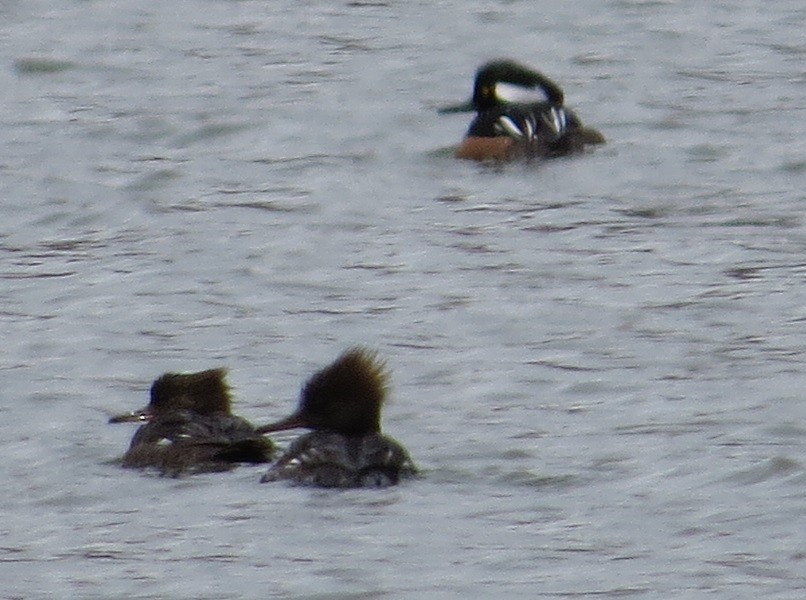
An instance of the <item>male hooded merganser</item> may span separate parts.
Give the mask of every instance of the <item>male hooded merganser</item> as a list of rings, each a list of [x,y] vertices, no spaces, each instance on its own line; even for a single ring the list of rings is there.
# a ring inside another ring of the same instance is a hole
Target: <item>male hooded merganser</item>
[[[470,126],[465,138],[454,154],[457,158],[482,161],[489,160],[501,161],[516,158],[548,158],[567,155],[583,151],[586,145],[603,144],[606,138],[596,129],[584,127],[575,113],[564,106],[564,93],[557,84],[542,74],[511,60],[498,60],[485,64],[477,72],[471,102],[442,108],[441,113],[465,112],[476,111],[476,116]]]
[[[273,453],[273,444],[257,432],[248,421],[231,413],[229,388],[225,380],[227,370],[219,368],[188,374],[166,373],[152,383],[149,404],[142,410],[112,417],[109,423],[134,422],[145,422],[134,434],[129,448],[122,460],[123,466],[129,468],[155,467],[164,475],[177,476],[183,473],[221,471],[231,469],[239,462],[264,463],[269,461]]]
[[[373,487],[384,487],[397,484],[401,478],[414,475],[417,471],[406,449],[396,441],[381,434],[380,419],[381,408],[388,390],[389,375],[384,363],[378,360],[374,352],[361,348],[354,348],[343,353],[335,362],[313,375],[303,387],[298,408],[290,417],[256,429],[260,433],[284,430],[301,427],[314,430],[294,441],[284,455],[262,476],[261,483],[285,479],[302,484],[336,488]]]

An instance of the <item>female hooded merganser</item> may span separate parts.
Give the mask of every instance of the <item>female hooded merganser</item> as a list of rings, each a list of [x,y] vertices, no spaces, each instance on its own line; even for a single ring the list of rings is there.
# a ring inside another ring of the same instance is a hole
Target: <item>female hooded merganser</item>
[[[465,138],[454,154],[457,158],[481,161],[490,160],[501,161],[516,158],[548,158],[567,155],[583,151],[586,145],[603,144],[606,138],[596,129],[584,127],[575,113],[563,106],[564,94],[561,88],[546,76],[511,60],[497,60],[483,65],[477,72],[471,102],[440,109],[441,113],[465,112],[476,111],[477,115],[471,124]]]
[[[378,360],[374,352],[361,348],[354,348],[343,353],[335,362],[313,375],[303,387],[298,408],[291,416],[277,422],[256,428],[259,433],[286,430],[300,427],[314,430],[294,441],[284,455],[262,476],[261,483],[285,479],[302,484],[336,488],[373,487],[384,487],[397,484],[401,478],[414,475],[418,472],[405,448],[396,441],[381,434],[380,419],[381,408],[388,390],[389,375],[384,363]]]
[[[184,473],[220,471],[231,469],[239,462],[264,463],[269,461],[273,453],[273,444],[257,432],[248,421],[231,413],[231,402],[225,369],[213,369],[189,374],[166,373],[152,383],[149,404],[142,410],[112,417],[109,423],[134,422],[145,422],[134,434],[129,448],[122,460],[123,466],[129,468],[156,467],[163,475],[178,476]]]

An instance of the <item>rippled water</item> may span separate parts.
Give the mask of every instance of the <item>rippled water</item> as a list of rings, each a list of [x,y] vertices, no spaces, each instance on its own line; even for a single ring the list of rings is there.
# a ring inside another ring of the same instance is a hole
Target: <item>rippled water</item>
[[[457,2],[190,1],[169,3],[34,1],[0,5],[2,120],[0,151],[0,273],[2,507],[0,595],[10,598],[416,598],[469,597],[802,598],[806,584],[806,537],[804,365],[806,310],[805,9],[802,2]],[[149,384],[161,372],[229,365],[239,413],[260,423],[288,412],[306,376],[357,342],[379,349],[395,372],[394,400],[386,410],[385,429],[408,446],[426,477],[391,490],[330,492],[258,483],[261,468],[175,480],[121,470],[111,463],[126,448],[132,429],[105,425],[109,414],[145,403]],[[502,55],[536,65],[564,86],[568,103],[609,138],[610,145],[579,158],[495,170],[454,161],[445,149],[462,137],[468,116],[438,116],[433,107],[468,97],[475,67]]]

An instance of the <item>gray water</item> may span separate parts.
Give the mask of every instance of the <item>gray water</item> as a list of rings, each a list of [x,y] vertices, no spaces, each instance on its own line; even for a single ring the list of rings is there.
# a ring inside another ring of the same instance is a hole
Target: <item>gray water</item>
[[[806,69],[806,8],[801,0],[758,1],[370,2],[188,0],[173,2],[30,0],[0,4],[2,131],[0,146],[0,373],[0,482],[0,598],[730,598],[801,599],[806,591],[805,405],[806,325]],[[426,476],[393,489],[333,492],[258,483],[262,467],[174,480],[120,469],[115,464],[134,430],[105,424],[110,414],[145,404],[150,381],[163,372],[229,366],[238,413],[261,423],[288,413],[305,378],[354,343],[376,348],[394,371],[393,397],[385,412],[385,430],[407,446]],[[568,104],[609,138],[608,146],[574,159],[493,169],[455,161],[446,149],[462,137],[469,116],[437,116],[435,106],[468,98],[476,66],[503,55],[535,65],[564,86]]]

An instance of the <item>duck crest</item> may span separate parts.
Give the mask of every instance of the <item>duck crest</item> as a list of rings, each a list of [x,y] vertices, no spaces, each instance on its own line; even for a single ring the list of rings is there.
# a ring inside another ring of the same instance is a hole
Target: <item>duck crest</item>
[[[231,412],[231,404],[230,387],[227,383],[226,378],[228,370],[222,367],[193,373],[165,373],[153,382],[150,391],[150,405],[155,408],[155,412],[181,409],[192,410],[200,414],[209,414],[217,412]]]
[[[476,109],[483,110],[495,104],[504,102],[519,103],[532,103],[538,101],[544,101],[556,106],[562,105],[564,101],[564,93],[561,87],[542,73],[525,66],[511,59],[498,59],[487,63],[478,69],[474,83],[473,105]],[[537,96],[526,91],[539,91],[541,95]]]
[[[309,416],[308,425],[311,429],[329,430],[344,434],[357,434],[380,431],[380,413],[388,392],[390,375],[385,362],[379,359],[376,352],[357,346],[346,351],[334,362],[312,376],[304,386],[301,394],[300,411]]]

